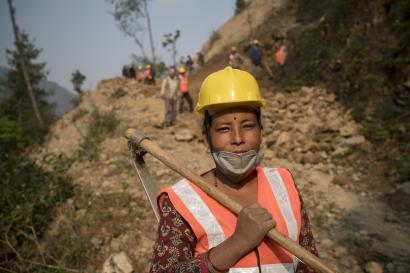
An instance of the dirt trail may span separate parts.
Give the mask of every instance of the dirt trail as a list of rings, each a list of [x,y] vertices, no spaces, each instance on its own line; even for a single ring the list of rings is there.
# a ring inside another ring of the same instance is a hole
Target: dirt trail
[[[366,262],[374,261],[383,266],[386,272],[408,272],[409,268],[410,244],[408,214],[399,215],[382,201],[383,196],[375,187],[380,179],[377,173],[370,173],[358,166],[372,155],[372,146],[360,133],[360,126],[354,122],[346,109],[336,101],[334,95],[318,87],[304,87],[297,90],[280,91],[267,88],[261,89],[269,104],[263,112],[265,157],[263,165],[289,168],[293,173],[310,214],[319,252],[324,259],[342,272],[364,272]],[[62,117],[52,128],[48,140],[38,155],[62,153],[74,159],[92,119],[91,114],[95,107],[101,112],[115,114],[120,123],[113,137],[107,137],[101,144],[100,156],[97,161],[75,160],[70,169],[70,173],[83,193],[87,195],[86,202],[77,195],[61,208],[61,213],[53,225],[54,232],[61,230],[63,219],[79,226],[78,236],[89,243],[88,263],[83,263],[86,270],[100,269],[104,260],[114,251],[125,250],[133,260],[137,270],[147,270],[154,240],[156,224],[155,219],[131,166],[126,141],[122,135],[128,127],[140,129],[178,159],[186,161],[188,167],[199,173],[212,167],[213,163],[202,140],[198,117],[190,113],[178,114],[176,127],[162,129],[161,124],[164,116],[163,103],[159,96],[159,87],[148,87],[127,79],[118,78],[101,82],[95,91],[85,94],[79,106]],[[153,174],[162,186],[169,185],[180,178],[147,154],[146,160]],[[223,66],[223,60],[219,59],[191,78],[191,87],[195,97],[201,81],[211,71]],[[72,211],[73,218],[66,219],[67,211]],[[106,199],[117,194],[119,199]],[[120,203],[127,198],[131,199],[128,203]]]

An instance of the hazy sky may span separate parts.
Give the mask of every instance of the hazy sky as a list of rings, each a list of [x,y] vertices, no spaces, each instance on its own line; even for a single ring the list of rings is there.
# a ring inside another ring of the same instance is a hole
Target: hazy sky
[[[29,33],[31,39],[37,48],[43,48],[38,60],[47,62],[47,68],[50,72],[48,79],[56,82],[71,90],[72,86],[70,82],[71,73],[78,68],[88,78],[83,88],[94,88],[99,80],[112,77],[120,74],[122,65],[131,62],[130,54],[139,52],[132,39],[124,36],[117,27],[111,14],[112,6],[104,0],[14,0],[14,5],[16,9],[17,21],[20,27]],[[181,29],[181,37],[177,43],[179,56],[188,54],[195,55],[195,50],[201,47],[213,31],[233,15],[235,0],[151,0],[149,4],[149,8],[157,53],[167,64],[171,63],[171,54],[162,47],[163,34]],[[14,48],[12,29],[6,0],[0,0],[0,66],[7,66],[5,48]],[[148,35],[145,35],[145,49],[149,57],[151,52],[148,46]]]

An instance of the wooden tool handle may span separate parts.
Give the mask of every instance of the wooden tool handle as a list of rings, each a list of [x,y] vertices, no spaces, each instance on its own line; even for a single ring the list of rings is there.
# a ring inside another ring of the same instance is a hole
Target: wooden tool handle
[[[180,161],[175,160],[175,158],[163,150],[155,143],[146,138],[140,137],[142,135],[134,129],[128,129],[126,133],[126,138],[131,141],[135,140],[139,143],[134,143],[159,160],[164,164],[182,176],[193,182],[205,192],[212,197],[236,214],[238,214],[242,208],[241,205],[229,197],[217,188],[212,186],[208,183],[200,176],[183,166],[188,166]],[[337,273],[325,264],[317,257],[289,238],[280,233],[276,229],[272,229],[268,232],[267,236],[295,256],[304,263],[319,273]],[[136,139],[132,137],[136,135],[140,136]]]

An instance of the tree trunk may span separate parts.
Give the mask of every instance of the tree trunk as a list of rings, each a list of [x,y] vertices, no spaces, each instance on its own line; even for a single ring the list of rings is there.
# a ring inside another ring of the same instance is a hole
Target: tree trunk
[[[13,31],[15,38],[15,43],[16,45],[18,58],[22,69],[24,79],[31,102],[33,110],[40,126],[42,128],[44,127],[44,123],[38,108],[36,100],[33,91],[29,75],[26,68],[24,60],[24,56],[22,55],[21,48],[21,44],[20,40],[18,27],[16,23],[15,16],[15,10],[12,4],[12,0],[8,0],[8,3],[10,15],[12,23]]]
[[[172,47],[173,61],[173,65],[176,66],[176,50],[175,43],[176,42],[172,43]]]
[[[143,0],[144,8],[147,21],[148,31],[149,33],[150,43],[152,54],[152,61],[154,65],[156,61],[155,50],[153,38],[151,24],[151,22],[147,6],[147,0]]]
[[[147,59],[147,56],[143,46],[140,40],[134,36],[133,37],[135,42],[139,48],[142,54],[144,59]]]

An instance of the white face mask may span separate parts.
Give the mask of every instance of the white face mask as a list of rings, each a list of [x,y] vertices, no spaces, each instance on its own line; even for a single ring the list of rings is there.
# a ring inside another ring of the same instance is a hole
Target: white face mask
[[[216,165],[216,168],[227,178],[232,182],[236,183],[239,182],[253,171],[254,171],[261,161],[263,157],[263,153],[260,149],[256,150],[257,149],[242,153],[234,153],[223,151],[219,151],[211,152]]]

